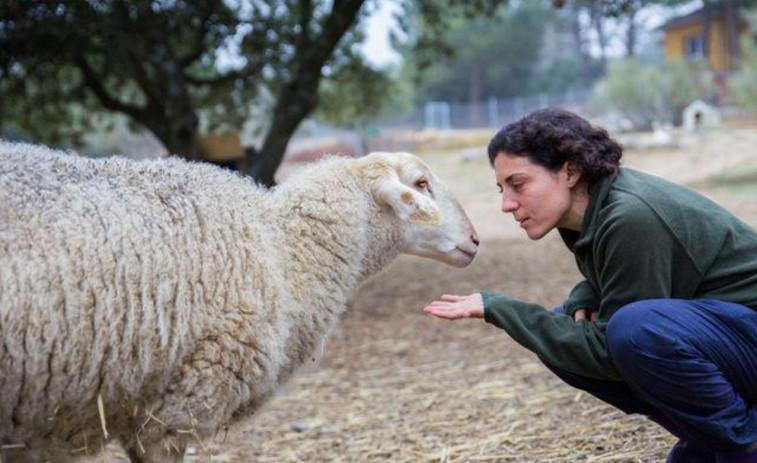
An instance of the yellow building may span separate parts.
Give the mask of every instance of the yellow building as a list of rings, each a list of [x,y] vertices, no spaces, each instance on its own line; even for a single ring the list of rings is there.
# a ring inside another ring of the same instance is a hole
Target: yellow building
[[[738,8],[730,2],[723,4],[712,5],[687,15],[670,20],[661,27],[664,32],[665,56],[667,60],[679,58],[688,59],[707,59],[711,68],[717,74],[728,73],[736,69],[741,54],[739,39],[742,35],[748,33],[749,29],[746,23],[738,14]]]

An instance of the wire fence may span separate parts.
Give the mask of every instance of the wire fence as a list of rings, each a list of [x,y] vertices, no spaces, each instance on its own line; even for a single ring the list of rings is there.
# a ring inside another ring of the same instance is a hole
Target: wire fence
[[[489,131],[486,138],[503,126],[520,118],[537,109],[550,106],[559,106],[573,111],[586,117],[590,116],[589,103],[592,96],[592,89],[572,89],[563,92],[501,99],[492,97],[476,103],[457,103],[445,101],[430,101],[416,108],[404,117],[391,120],[375,121],[362,130],[345,130],[314,123],[292,140],[288,150],[288,159],[306,161],[320,156],[323,151],[358,156],[374,151],[414,151],[434,147],[433,143],[448,147],[452,141],[439,140],[447,134],[458,142],[467,140],[476,135],[461,136],[459,132]]]
[[[413,130],[436,129],[442,130],[461,129],[496,128],[518,119],[536,109],[549,106],[559,106],[566,107],[578,112],[586,112],[589,101],[592,95],[592,89],[572,89],[564,92],[553,94],[543,94],[531,96],[503,99],[491,98],[475,103],[455,103],[443,101],[436,101],[428,102],[416,109],[403,119],[396,121],[384,121],[376,124],[384,129],[395,128],[401,128]]]

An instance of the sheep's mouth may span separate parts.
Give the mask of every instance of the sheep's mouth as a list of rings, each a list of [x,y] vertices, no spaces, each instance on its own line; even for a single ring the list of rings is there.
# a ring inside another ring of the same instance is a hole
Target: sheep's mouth
[[[453,256],[456,266],[460,267],[464,267],[470,264],[474,259],[478,251],[478,247],[472,248],[464,248],[460,246],[457,246],[454,251],[455,251],[455,255]]]

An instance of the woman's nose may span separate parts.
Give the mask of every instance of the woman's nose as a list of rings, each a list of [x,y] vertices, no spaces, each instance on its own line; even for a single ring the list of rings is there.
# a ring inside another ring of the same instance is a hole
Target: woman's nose
[[[502,212],[507,213],[511,212],[517,209],[518,207],[518,203],[504,195],[502,197],[501,208]]]

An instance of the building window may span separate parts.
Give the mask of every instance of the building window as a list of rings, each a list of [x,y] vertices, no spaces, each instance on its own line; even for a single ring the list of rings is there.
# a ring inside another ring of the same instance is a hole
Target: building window
[[[702,35],[693,35],[685,38],[684,43],[684,56],[688,58],[695,58],[704,57],[704,41]]]

